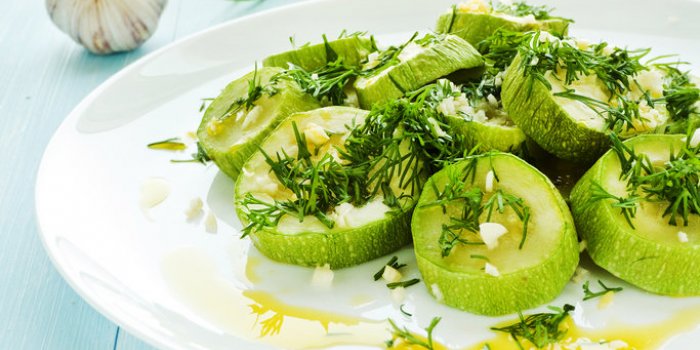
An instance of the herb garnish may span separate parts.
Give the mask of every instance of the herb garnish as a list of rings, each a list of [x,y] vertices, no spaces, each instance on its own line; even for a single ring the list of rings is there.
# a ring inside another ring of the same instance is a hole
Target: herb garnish
[[[401,268],[406,266],[406,264],[402,264],[398,263],[398,258],[397,256],[393,256],[386,264],[382,266],[380,270],[373,275],[374,281],[378,280],[382,277],[386,267],[388,266],[394,268],[395,270],[399,270]]]
[[[410,286],[414,285],[420,282],[420,279],[415,278],[410,280],[397,282],[388,283],[386,286],[390,289],[394,289],[399,287],[406,288]]]
[[[409,40],[398,46],[391,46],[385,50],[379,52],[377,57],[374,60],[366,62],[363,68],[364,73],[367,75],[373,75],[399,62],[399,56],[406,46],[407,46],[415,40],[418,35],[418,32],[415,32],[410,38]]]
[[[566,303],[563,308],[549,307],[555,313],[540,313],[531,315],[524,317],[522,313],[518,312],[520,322],[504,327],[491,327],[492,330],[507,333],[511,335],[520,349],[525,349],[519,338],[526,339],[538,348],[542,348],[548,344],[554,343],[562,339],[566,333],[567,329],[562,329],[561,324],[568,316],[569,312],[573,311],[575,307]]]
[[[640,198],[639,196],[633,195],[626,197],[620,197],[613,195],[608,192],[597,182],[593,182],[591,185],[591,201],[608,200],[613,200],[612,207],[620,208],[622,214],[625,218],[629,226],[633,229],[636,229],[632,222],[632,218],[636,216],[637,204]]]
[[[401,304],[399,308],[400,312],[406,316],[408,317],[412,317],[413,315],[410,313],[404,310],[404,308],[405,304]]]
[[[428,175],[446,163],[463,156],[461,137],[451,137],[449,126],[441,120],[440,114],[419,104],[402,99],[375,107],[368,115],[362,125],[351,127],[344,147],[336,148],[342,163],[329,153],[318,157],[308,148],[305,136],[293,125],[298,152],[295,158],[282,150],[273,155],[262,152],[275,178],[295,195],[295,199],[272,203],[258,203],[244,198],[241,203],[249,213],[250,224],[244,229],[244,236],[253,231],[276,224],[283,214],[293,215],[301,221],[308,215],[313,215],[329,228],[335,224],[326,214],[339,204],[347,202],[359,207],[378,195],[382,195],[384,204],[398,212],[403,211],[405,203],[419,193]]]
[[[447,205],[456,205],[462,208],[460,217],[450,216],[448,224],[443,224],[439,241],[442,257],[447,257],[457,244],[472,245],[483,245],[482,240],[469,240],[460,233],[465,231],[475,233],[479,231],[480,217],[485,214],[485,223],[490,220],[494,212],[504,213],[506,207],[510,207],[523,224],[522,237],[519,246],[519,250],[523,248],[527,234],[527,229],[530,217],[530,208],[524,204],[523,199],[499,189],[495,190],[486,200],[487,194],[477,187],[467,186],[466,182],[470,178],[473,185],[477,159],[490,156],[490,153],[469,157],[466,166],[460,171],[448,171],[448,179],[444,187],[440,190],[433,181],[432,186],[436,199],[421,206],[423,207],[438,206],[442,208],[443,213],[447,213]]]
[[[420,338],[409,331],[406,327],[400,328],[396,325],[394,321],[390,319],[388,320],[392,328],[392,339],[386,342],[387,347],[392,347],[397,340],[410,345],[420,346],[421,347],[428,350],[434,350],[433,339],[433,329],[437,326],[441,319],[440,317],[434,317],[431,321],[430,325],[425,329],[427,334],[426,341]]]
[[[419,193],[428,175],[441,167],[445,163],[462,156],[462,138],[453,136],[448,125],[442,121],[442,116],[435,111],[420,104],[401,99],[373,108],[363,124],[352,130],[345,144],[345,150],[339,150],[341,157],[349,162],[351,168],[364,169],[368,175],[366,183],[369,197],[372,197],[381,192],[387,205],[394,208],[400,208],[399,201]],[[391,187],[397,185],[404,192],[397,197]]]
[[[198,111],[200,112],[204,111],[208,104],[209,103],[215,99],[213,98],[201,98],[202,103],[201,104]]]
[[[536,20],[542,20],[555,18],[570,22],[574,20],[557,17],[551,17],[550,12],[554,11],[554,8],[543,5],[530,5],[523,1],[521,2],[514,2],[510,4],[498,2],[493,9],[494,11],[518,17],[522,17],[530,15],[533,15]]]
[[[170,138],[160,141],[150,143],[146,146],[151,149],[166,150],[177,151],[186,149],[186,144],[182,143],[180,139],[176,137]]]
[[[252,78],[248,80],[248,89],[245,97],[241,97],[235,100],[230,104],[225,113],[218,117],[218,120],[224,120],[232,116],[242,110],[246,110],[247,111],[254,107],[254,103],[265,94],[272,96],[276,94],[277,90],[274,86],[274,82],[270,81],[267,85],[262,83],[258,74],[258,68],[256,63]]]
[[[284,213],[297,217],[300,222],[308,215],[312,215],[329,228],[334,227],[334,221],[325,214],[332,210],[336,205],[344,202],[359,203],[365,203],[367,197],[364,190],[364,173],[354,171],[339,163],[331,154],[327,153],[316,160],[314,156],[316,152],[309,149],[305,135],[298,130],[297,124],[293,121],[292,126],[298,152],[296,156],[290,156],[283,148],[274,155],[270,155],[261,148],[260,150],[270,168],[270,172],[280,183],[294,194],[294,199],[289,199],[272,203],[260,201],[247,194],[240,204],[245,207],[250,224],[243,229],[243,238],[251,232],[267,227],[275,227]]]
[[[295,81],[303,91],[311,95],[323,104],[338,105],[342,105],[346,98],[345,87],[354,79],[361,74],[360,70],[354,67],[345,65],[340,58],[310,72],[294,65],[290,65],[289,69],[279,73],[272,78],[272,82],[281,79],[289,79]]]
[[[686,120],[692,115],[696,115],[700,114],[700,108],[698,103],[700,100],[700,88],[690,80],[689,72],[683,72],[678,69],[677,64],[667,65],[658,65],[657,67],[665,71],[667,75],[668,82],[664,87],[664,96],[666,108],[672,121]]]
[[[636,210],[636,202],[643,200],[654,202],[665,201],[669,203],[661,217],[669,216],[668,225],[679,226],[678,217],[682,220],[685,227],[689,224],[689,216],[693,214],[700,215],[700,190],[698,186],[700,182],[700,145],[693,146],[689,144],[693,134],[687,135],[685,144],[676,154],[672,148],[668,161],[661,165],[656,165],[645,154],[638,154],[630,147],[622,143],[619,138],[613,132],[610,137],[613,145],[613,152],[617,155],[621,165],[621,178],[627,181],[628,198],[624,198],[611,195],[600,186],[593,194],[592,200],[611,199],[618,201],[613,205],[621,208],[629,225],[634,228],[631,222]]]
[[[199,141],[196,144],[197,148],[197,152],[191,154],[192,159],[182,160],[171,160],[172,163],[185,163],[198,162],[204,165],[208,162],[212,160],[211,159],[206,152]]]
[[[591,291],[589,287],[589,282],[591,281],[586,281],[583,285],[584,296],[583,301],[599,297],[604,295],[610,292],[616,293],[621,291],[624,289],[621,287],[609,287],[604,284],[601,280],[598,280],[598,284],[604,289],[602,291],[596,292]]]

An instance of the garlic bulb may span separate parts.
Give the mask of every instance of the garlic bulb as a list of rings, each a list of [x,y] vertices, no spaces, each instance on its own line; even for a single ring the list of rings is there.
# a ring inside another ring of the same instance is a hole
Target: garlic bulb
[[[147,40],[155,30],[167,0],[46,0],[46,6],[49,14],[54,23],[77,42],[95,54],[107,54],[116,52],[133,50]]]

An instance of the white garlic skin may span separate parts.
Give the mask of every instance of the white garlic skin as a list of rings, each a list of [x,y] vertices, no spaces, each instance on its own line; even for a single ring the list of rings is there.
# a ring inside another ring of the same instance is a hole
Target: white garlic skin
[[[66,34],[95,54],[107,54],[133,50],[147,40],[156,29],[161,14],[168,0],[46,0],[47,11],[53,22]]]

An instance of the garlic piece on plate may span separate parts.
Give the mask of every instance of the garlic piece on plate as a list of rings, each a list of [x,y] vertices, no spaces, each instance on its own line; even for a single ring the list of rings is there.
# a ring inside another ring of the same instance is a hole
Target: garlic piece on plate
[[[147,40],[155,30],[167,0],[46,0],[47,11],[53,22],[63,31],[90,51],[97,54],[108,54],[116,52],[133,50]]]

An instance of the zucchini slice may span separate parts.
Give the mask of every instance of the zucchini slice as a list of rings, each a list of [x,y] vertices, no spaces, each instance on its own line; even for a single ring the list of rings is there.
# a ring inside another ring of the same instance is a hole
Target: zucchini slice
[[[340,58],[345,65],[359,67],[362,61],[364,61],[370,53],[377,50],[372,39],[357,35],[351,35],[342,37],[336,40],[328,41],[324,35],[324,43],[310,45],[306,45],[292,50],[269,56],[263,60],[263,66],[268,67],[275,67],[288,68],[290,63],[307,71],[311,71],[322,67]]]
[[[571,197],[572,210],[579,234],[587,241],[588,252],[594,262],[614,275],[649,292],[667,295],[682,296],[700,295],[700,216],[697,208],[692,209],[693,200],[697,203],[700,157],[697,146],[689,150],[691,160],[680,166],[676,157],[675,169],[671,167],[670,154],[678,155],[684,147],[683,135],[640,135],[619,144],[600,158],[579,181],[574,188]],[[673,178],[671,185],[644,183],[639,187],[629,187],[636,175],[621,175],[640,166],[641,175],[650,175],[643,167],[644,163],[654,166],[655,177],[660,179]],[[693,196],[685,199],[692,205],[686,221],[676,215],[675,225],[671,223],[673,213],[664,214],[672,201],[680,198],[683,183]],[[650,193],[660,190],[672,196],[660,198]],[[626,150],[633,150],[634,157]]]
[[[437,79],[459,71],[481,70],[483,66],[483,60],[481,56],[469,43],[454,35],[443,35],[427,34],[418,40],[415,35],[409,41],[398,47],[391,47],[375,55],[370,55],[367,63],[362,67],[367,73],[363,76],[359,77],[355,82],[359,103],[362,108],[369,109],[375,104],[384,102],[401,97],[407,92],[415,90]]]
[[[571,40],[559,40],[543,32],[533,33],[530,42],[522,47],[506,71],[501,94],[505,110],[517,125],[546,151],[560,158],[585,163],[593,163],[610,145],[608,135],[612,130],[626,138],[642,133],[655,132],[664,128],[670,116],[662,103],[651,104],[646,101],[663,98],[664,75],[661,71],[644,66],[638,61],[645,55],[641,52],[609,48],[605,43],[593,45]],[[586,71],[568,74],[567,67],[559,63],[569,59],[588,62],[582,65]],[[625,66],[626,74],[608,72],[616,65]],[[606,82],[601,79],[600,75],[608,77]]]
[[[494,8],[490,2],[481,0],[471,0],[454,6],[438,18],[435,32],[453,34],[460,37],[476,47],[479,43],[499,30],[503,30],[515,32],[538,31],[547,31],[558,37],[567,36],[568,26],[573,21],[563,18],[550,16],[548,12],[552,9],[540,6],[530,6],[524,3],[518,3],[510,5],[497,4]]]
[[[283,80],[271,83],[270,79],[282,70],[278,68],[260,68],[229,83],[207,108],[198,129],[197,134],[200,144],[208,156],[215,162],[219,169],[234,180],[238,177],[241,168],[246,159],[257,150],[257,146],[268,133],[290,114],[320,107],[319,103],[311,96],[303,92],[293,81]]]
[[[414,200],[405,201],[404,210],[391,210],[384,202],[384,196],[380,192],[361,206],[341,201],[323,209],[314,198],[336,193],[328,188],[332,186],[344,186],[349,191],[355,189],[343,182],[354,175],[337,169],[346,162],[338,155],[353,126],[362,124],[368,112],[357,108],[335,106],[322,108],[293,115],[279,125],[261,145],[261,151],[253,155],[246,163],[236,184],[235,195],[237,212],[240,219],[247,228],[254,245],[266,256],[277,261],[304,266],[321,266],[328,264],[334,269],[358,264],[394,251],[410,242],[410,215]],[[319,207],[319,212],[299,218],[297,209],[301,206],[315,206]],[[280,166],[288,170],[294,168],[294,175],[280,179]],[[296,181],[296,188],[304,188],[304,193],[297,192],[281,181]],[[405,193],[397,186],[391,188],[397,197],[403,198]],[[315,175],[306,179],[300,172],[307,174],[310,170]],[[317,189],[311,195],[310,187]],[[325,186],[315,186],[321,181]]]
[[[417,263],[429,292],[440,301],[457,308],[475,313],[489,315],[502,315],[533,307],[551,300],[559,294],[574,272],[579,260],[577,238],[570,212],[562,197],[546,176],[514,155],[496,152],[474,157],[449,166],[433,175],[424,187],[412,218],[412,230]]]

